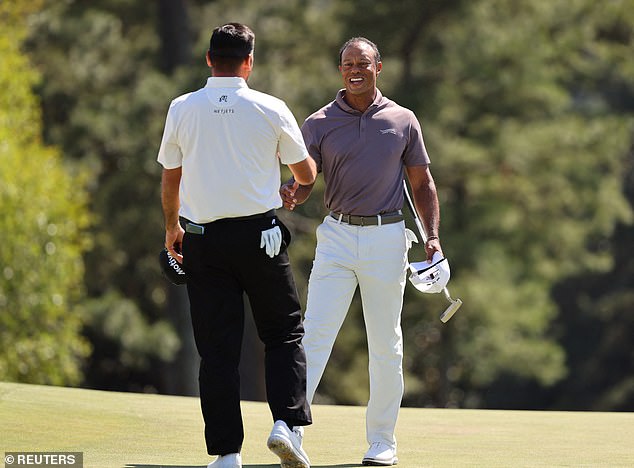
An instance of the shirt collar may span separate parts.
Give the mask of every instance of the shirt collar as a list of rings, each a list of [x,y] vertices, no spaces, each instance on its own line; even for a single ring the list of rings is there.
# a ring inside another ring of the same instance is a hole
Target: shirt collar
[[[337,94],[335,99],[337,103],[345,112],[352,113],[356,113],[360,114],[361,112],[355,109],[348,105],[344,98],[345,89],[340,89]],[[382,100],[383,96],[379,89],[377,87],[375,98],[366,111],[366,112],[374,108],[378,107]]]
[[[248,88],[246,81],[241,77],[208,77],[207,80],[206,87],[213,88]]]

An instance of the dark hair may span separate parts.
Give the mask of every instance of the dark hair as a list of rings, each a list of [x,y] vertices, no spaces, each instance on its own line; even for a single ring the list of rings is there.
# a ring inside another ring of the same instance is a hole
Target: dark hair
[[[373,49],[375,57],[375,64],[377,64],[381,61],[381,57],[377,45],[368,39],[364,37],[353,37],[344,43],[341,47],[339,53],[339,63],[341,66],[342,57],[343,53],[347,47],[355,43],[363,43],[369,45]]]
[[[213,30],[210,40],[209,47],[209,55],[211,60],[217,65],[222,65],[226,66],[239,65],[248,55],[252,53],[254,48],[255,36],[253,32],[248,26],[238,23],[228,23]]]

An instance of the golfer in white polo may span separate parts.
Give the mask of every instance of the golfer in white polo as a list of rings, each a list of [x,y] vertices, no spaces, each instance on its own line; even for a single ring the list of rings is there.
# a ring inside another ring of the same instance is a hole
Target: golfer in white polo
[[[246,83],[253,66],[254,34],[246,25],[231,23],[214,29],[206,59],[213,72],[203,89],[175,98],[169,108],[158,158],[163,167],[162,184],[162,202],[165,220],[165,245],[173,257],[182,262],[186,275],[195,342],[201,357],[199,383],[207,452],[218,457],[209,468],[240,468],[244,433],[240,405],[240,377],[238,371],[244,323],[243,293],[247,293],[259,336],[265,347],[266,393],[274,424],[267,442],[269,448],[279,456],[283,468],[309,468],[309,460],[301,445],[301,427],[312,422],[306,394],[306,362],[301,340],[304,334],[299,303],[287,252],[290,235],[274,211],[283,205],[279,194],[280,162],[287,165],[300,183],[313,183],[316,173],[315,163],[308,155],[298,125],[287,106],[279,99],[250,89]]]

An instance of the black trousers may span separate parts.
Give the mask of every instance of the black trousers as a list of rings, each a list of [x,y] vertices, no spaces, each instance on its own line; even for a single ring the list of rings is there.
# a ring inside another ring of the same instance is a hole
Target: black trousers
[[[306,398],[306,357],[301,343],[304,333],[299,302],[286,248],[291,239],[288,230],[275,216],[239,220],[225,219],[206,224],[204,234],[185,233],[183,244],[183,266],[187,275],[187,284],[195,342],[201,358],[199,378],[201,405],[204,420],[207,451],[211,456],[240,452],[244,437],[244,433],[240,403],[240,377],[238,372],[244,325],[243,292],[248,296],[258,334],[265,347],[265,374],[267,398],[273,420],[284,420],[291,427],[311,424],[311,414]],[[278,224],[286,236],[279,255],[271,259],[260,246],[261,232]]]

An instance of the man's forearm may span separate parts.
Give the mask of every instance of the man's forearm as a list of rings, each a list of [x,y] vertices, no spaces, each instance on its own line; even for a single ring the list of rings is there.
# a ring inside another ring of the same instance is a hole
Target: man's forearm
[[[439,225],[440,221],[439,204],[436,189],[433,180],[431,180],[420,188],[416,195],[416,204],[419,208],[419,216],[420,214],[428,238],[433,237],[439,238]]]
[[[420,218],[422,221],[425,232],[428,237],[439,237],[439,232],[440,214],[438,197],[434,180],[427,166],[415,166],[407,168],[407,173],[413,193],[414,203]]]
[[[294,179],[300,184],[305,185],[309,185],[314,183],[317,173],[317,169],[316,164],[312,157],[308,156],[307,158],[297,163],[287,165],[292,173]]]
[[[161,198],[164,217],[166,230],[172,229],[179,224],[179,210],[180,206],[179,193],[180,182],[182,171],[180,167],[176,169],[164,169],[162,174],[161,193]]]

